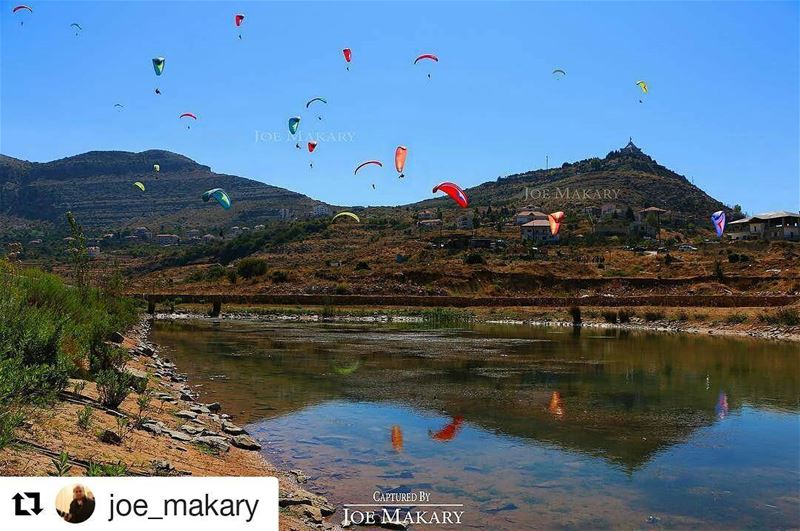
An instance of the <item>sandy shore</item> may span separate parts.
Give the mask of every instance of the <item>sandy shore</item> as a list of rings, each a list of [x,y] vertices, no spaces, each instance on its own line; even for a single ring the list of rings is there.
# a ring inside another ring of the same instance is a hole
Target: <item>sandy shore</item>
[[[151,476],[170,475],[221,476],[277,476],[280,482],[280,530],[333,529],[338,528],[324,519],[335,510],[325,499],[302,488],[298,482],[304,477],[279,470],[262,457],[259,443],[240,428],[218,403],[206,404],[201,402],[178,367],[159,355],[158,347],[148,342],[149,322],[143,321],[122,339],[121,344],[132,356],[125,369],[147,383],[147,392],[152,398],[143,412],[140,408],[141,393],[131,392],[117,410],[109,410],[101,406],[95,382],[73,379],[54,405],[50,409],[32,411],[24,425],[15,432],[16,441],[0,451],[0,474],[6,476],[44,476],[56,473],[54,461],[62,451],[67,453],[71,467],[65,476],[85,476],[90,462],[102,464],[125,464],[128,475]],[[78,425],[78,413],[87,407],[92,409],[90,425],[83,428]],[[117,418],[127,419],[127,427],[121,429]]]

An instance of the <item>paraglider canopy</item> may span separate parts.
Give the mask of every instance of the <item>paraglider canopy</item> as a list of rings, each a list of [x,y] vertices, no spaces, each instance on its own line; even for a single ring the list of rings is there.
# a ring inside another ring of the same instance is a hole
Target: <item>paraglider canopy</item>
[[[563,69],[554,69],[552,73],[556,78],[556,79],[560,79],[567,74],[566,73]]]
[[[71,23],[70,26],[71,27],[76,29],[82,31],[82,27],[77,23]]]
[[[465,193],[457,184],[450,182],[443,182],[433,188],[432,193],[436,193],[437,191],[441,191],[445,193],[458,203],[462,208],[466,208],[468,205],[468,200]]]
[[[350,217],[355,220],[355,221],[360,223],[360,218],[355,214],[351,212],[345,211],[336,214],[332,219],[332,221],[334,221],[338,218],[342,216],[345,216]]]
[[[714,226],[717,236],[720,237],[723,235],[726,223],[726,216],[723,210],[712,213],[711,220]]]
[[[235,25],[236,27],[240,27],[245,17],[245,15],[243,14],[236,14],[235,17]]]
[[[315,141],[309,141],[308,144],[308,150],[309,152],[313,152],[316,148],[317,146],[317,142]]]
[[[231,201],[229,196],[223,189],[219,188],[216,188],[209,190],[202,194],[202,200],[207,203],[212,197],[226,210],[231,208]]]
[[[342,50],[346,62],[349,63],[351,62],[352,53],[350,48],[345,48]]]
[[[156,172],[160,172],[160,165],[158,164],[154,164],[153,167],[154,171]]]
[[[327,104],[327,102],[324,98],[320,97],[314,97],[306,103],[306,108],[310,108],[308,107],[313,103],[318,101],[323,103]]]
[[[640,80],[636,82],[636,85],[639,86],[643,93],[646,94],[648,93],[648,86],[646,82],[641,80]]]
[[[191,118],[195,120],[197,120],[197,116],[193,113],[182,113],[179,118]]]
[[[133,184],[142,191],[145,191],[145,186],[142,182],[138,181],[136,182],[133,183]]]
[[[27,10],[27,11],[32,13],[32,8],[26,5],[17,5],[17,6],[13,8],[12,13],[16,13],[21,10]]]
[[[563,211],[559,211],[548,215],[548,219],[550,227],[551,233],[554,236],[558,234],[560,227],[561,223],[564,219],[565,215]]]
[[[382,167],[382,163],[380,161],[376,160],[370,160],[362,163],[357,166],[354,171],[354,175],[358,174],[359,170],[365,166],[370,165],[376,165],[380,167]]]
[[[417,57],[414,62],[414,64],[416,64],[420,61],[425,59],[430,60],[437,62],[439,61],[438,57],[434,54],[426,53],[427,54],[422,54]]]
[[[294,135],[297,132],[301,119],[298,115],[298,117],[293,117],[289,119],[288,124],[290,134]]]
[[[406,159],[407,155],[407,148],[404,146],[397,146],[395,154],[395,165],[396,171],[400,174],[399,176],[400,178],[404,177],[403,172]]]
[[[164,69],[165,65],[165,57],[156,57],[152,59],[152,62],[156,75],[159,76],[161,75]]]

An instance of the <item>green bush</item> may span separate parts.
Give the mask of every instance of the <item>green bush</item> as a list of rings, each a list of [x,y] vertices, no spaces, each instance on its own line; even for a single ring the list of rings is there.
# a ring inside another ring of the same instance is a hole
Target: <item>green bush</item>
[[[116,409],[124,400],[130,392],[132,383],[131,377],[126,373],[111,369],[107,369],[97,374],[95,380],[101,404],[112,409]]]
[[[613,311],[603,311],[602,315],[606,322],[612,324],[616,324],[618,321],[618,316],[617,312]]]
[[[748,318],[746,314],[740,313],[735,313],[725,316],[724,322],[728,324],[740,324],[746,322]]]
[[[661,311],[646,311],[644,314],[645,321],[650,322],[664,320],[665,314]]]
[[[800,311],[795,308],[783,308],[774,312],[762,314],[759,315],[759,321],[772,325],[796,326],[800,324]]]
[[[275,283],[280,283],[287,282],[288,280],[288,274],[284,271],[277,270],[272,272],[271,277],[272,281]]]
[[[634,316],[634,312],[630,310],[624,309],[622,309],[618,311],[618,318],[620,323],[630,323],[631,318]]]
[[[470,253],[465,259],[465,263],[469,265],[485,264],[485,260],[481,254],[477,253]]]
[[[267,271],[267,260],[251,257],[240,260],[236,267],[236,271],[238,275],[245,279],[248,279],[264,275]]]

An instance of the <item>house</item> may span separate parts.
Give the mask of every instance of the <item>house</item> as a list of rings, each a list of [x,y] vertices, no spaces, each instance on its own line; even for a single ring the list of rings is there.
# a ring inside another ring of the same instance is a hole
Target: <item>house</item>
[[[436,219],[436,213],[430,210],[423,210],[423,211],[418,212],[417,217],[419,221],[431,220]]]
[[[421,230],[431,230],[440,229],[442,226],[442,220],[438,219],[432,219],[428,220],[423,220],[418,222],[418,225]]]
[[[622,207],[616,203],[605,203],[600,206],[600,214],[603,216],[612,216],[615,214],[619,215],[623,213]]]
[[[254,226],[254,230],[259,231],[263,230],[265,229],[265,225],[261,224],[258,224]]]
[[[535,220],[543,220],[547,221],[547,214],[543,212],[536,210],[522,210],[517,212],[515,216],[515,224],[519,226],[525,225],[525,224]]]
[[[180,243],[180,239],[177,235],[173,234],[156,234],[156,242],[160,245],[174,245]]]
[[[315,218],[322,217],[326,217],[331,215],[331,209],[327,206],[323,204],[316,204],[312,209],[310,215]]]
[[[217,236],[210,234],[207,234],[203,235],[202,240],[205,243],[210,243],[218,239]]]
[[[551,233],[550,224],[547,219],[535,219],[520,226],[521,236],[523,240],[539,242],[543,242],[558,241],[558,235],[553,236]]]
[[[87,247],[87,252],[89,259],[97,259],[100,255],[101,254],[99,246],[91,246]]]
[[[656,238],[658,234],[657,228],[650,224],[643,221],[634,221],[629,224],[628,229],[628,233],[633,236],[641,237],[645,237]]]
[[[143,240],[147,240],[152,239],[153,235],[151,231],[145,227],[138,227],[134,229],[132,234],[138,238]]]
[[[286,221],[287,220],[291,220],[295,218],[294,212],[290,209],[286,208],[281,208],[278,212],[279,219]]]
[[[241,228],[238,226],[233,226],[227,233],[227,235],[232,238],[239,236],[242,232]]]
[[[35,240],[31,240],[27,243],[31,246],[38,246],[42,244],[42,240],[40,239],[33,239]]]
[[[186,232],[186,236],[188,239],[199,238],[200,236],[200,230],[196,229],[191,229],[187,231]]]
[[[732,240],[777,240],[800,241],[800,214],[786,211],[776,211],[763,213],[739,220],[727,224],[726,233]]]
[[[456,221],[456,225],[457,229],[462,230],[472,230],[474,226],[474,217],[472,212],[468,212],[463,215],[459,216]]]
[[[601,211],[600,207],[594,206],[583,207],[582,211],[584,214],[593,218],[597,218],[601,216]]]

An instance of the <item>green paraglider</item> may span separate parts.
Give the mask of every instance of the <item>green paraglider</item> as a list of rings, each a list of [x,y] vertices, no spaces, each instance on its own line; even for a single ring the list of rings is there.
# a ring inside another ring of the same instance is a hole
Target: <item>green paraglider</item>
[[[223,189],[219,188],[215,188],[207,191],[201,195],[204,202],[208,202],[212,197],[226,210],[231,208],[231,201],[229,196]]]
[[[142,182],[138,181],[136,182],[132,183],[143,192],[145,191],[145,186]]]
[[[292,117],[291,119],[290,117],[288,124],[289,130],[292,135],[296,134],[297,131],[300,123],[300,117]]]
[[[152,59],[152,62],[156,75],[159,76],[162,74],[165,66],[165,57],[156,57]]]

